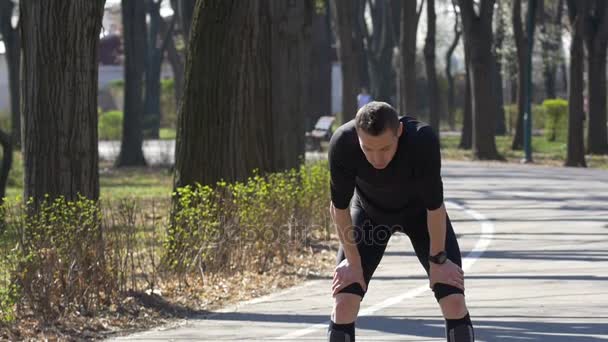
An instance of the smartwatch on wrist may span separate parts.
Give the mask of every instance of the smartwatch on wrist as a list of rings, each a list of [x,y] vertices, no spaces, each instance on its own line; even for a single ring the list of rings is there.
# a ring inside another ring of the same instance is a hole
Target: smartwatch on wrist
[[[429,256],[428,260],[433,263],[436,264],[444,264],[447,260],[447,253],[444,251],[442,251],[438,253],[439,254]]]

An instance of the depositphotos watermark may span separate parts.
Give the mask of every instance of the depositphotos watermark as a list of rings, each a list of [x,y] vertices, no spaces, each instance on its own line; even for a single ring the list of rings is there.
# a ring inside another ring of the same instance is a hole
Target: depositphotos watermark
[[[338,235],[334,224],[325,225],[313,224],[305,224],[296,220],[281,225],[266,225],[224,224],[217,227],[207,227],[203,224],[198,227],[197,235],[204,240],[206,244],[213,246],[228,243],[236,243],[242,246],[258,243],[271,244],[278,244],[288,246],[306,246],[315,243],[331,240],[332,236]],[[386,244],[394,231],[404,231],[401,225],[375,225],[369,220],[365,220],[361,226],[352,226],[347,231],[346,241],[351,241],[357,244]]]

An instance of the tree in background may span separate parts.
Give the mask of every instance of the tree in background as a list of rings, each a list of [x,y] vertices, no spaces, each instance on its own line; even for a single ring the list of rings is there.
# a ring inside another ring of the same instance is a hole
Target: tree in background
[[[470,47],[466,39],[464,41],[465,65],[465,85],[464,98],[463,119],[463,123],[461,133],[461,138],[459,144],[459,149],[472,149],[472,125],[473,116],[472,109],[472,94],[471,83],[472,77],[471,73],[470,60],[471,56]]]
[[[175,188],[196,183],[213,184],[222,179],[227,181],[244,180],[255,169],[265,172],[298,166],[304,153],[303,117],[308,99],[311,32],[313,5],[311,0],[293,2],[257,0],[246,1],[234,0],[210,0],[197,2],[190,40],[186,70],[186,80],[183,100],[179,111],[176,147]]]
[[[162,19],[160,13],[161,0],[145,0],[145,4],[147,15],[149,19],[147,34],[145,82],[144,103],[144,125],[145,135],[150,138],[155,139],[159,138],[161,116],[160,101],[160,79],[163,57],[163,50],[161,46],[160,31],[160,27]]]
[[[563,0],[547,0],[538,2],[541,8],[539,8],[540,16],[540,27],[539,38],[541,43],[541,47],[543,63],[543,71],[545,94],[545,98],[552,99],[557,97],[557,89],[556,85],[557,69],[559,63],[563,62],[562,43],[562,25],[563,9],[564,5]]]
[[[470,72],[473,104],[472,123],[472,144],[474,159],[502,159],[497,151],[495,141],[496,119],[496,98],[494,94],[493,78],[487,76],[493,74],[495,63],[495,57],[492,51],[492,20],[495,0],[482,0],[479,5],[479,13],[477,13],[472,0],[459,0],[461,18],[463,23],[465,40],[470,53]]]
[[[435,62],[435,41],[436,25],[435,0],[427,0],[426,10],[427,14],[427,33],[425,41],[424,52],[429,100],[430,124],[435,130],[438,135],[440,131],[440,120],[441,102]]]
[[[522,0],[513,0],[512,7],[512,22],[518,61],[518,75],[517,98],[518,112],[515,133],[512,143],[512,150],[521,150],[523,147],[524,116],[526,109],[527,98],[526,83],[529,65],[528,66],[529,41],[534,39],[534,27],[532,27],[532,36],[528,36],[526,28],[522,22],[522,15],[521,6]],[[534,12],[532,15],[536,15],[536,7],[532,7]]]
[[[310,111],[307,115],[308,125],[307,129],[312,129],[319,117],[325,115],[329,115],[332,113],[331,100],[331,75],[332,67],[331,62],[332,45],[330,10],[328,0],[315,1],[315,10],[313,15],[312,30],[311,64],[310,97]]]
[[[358,110],[357,105],[357,95],[359,91],[360,83],[359,61],[357,57],[356,48],[356,40],[353,32],[356,18],[356,8],[357,2],[350,0],[330,0],[331,6],[331,11],[335,28],[338,57],[341,63],[342,77],[342,112],[339,114],[338,121],[344,123],[353,118]]]
[[[371,97],[378,101],[391,102],[395,89],[396,75],[392,65],[393,52],[397,40],[394,30],[395,25],[393,21],[398,20],[397,14],[393,12],[396,0],[384,1],[359,0],[361,4],[358,14],[358,24],[361,29],[365,54],[368,63]],[[365,10],[366,3],[370,14],[369,18],[371,22],[371,34],[366,21]]]
[[[187,46],[188,42],[192,23],[193,16],[196,0],[171,0],[174,3],[173,8],[179,16],[181,24],[183,35],[184,33],[184,39]],[[174,1],[178,1],[175,5]]]
[[[571,25],[570,69],[569,108],[568,131],[567,153],[565,166],[579,166],[586,167],[584,148],[584,101],[583,97],[584,91],[584,46],[583,41],[584,37],[585,19],[586,14],[589,8],[589,0],[568,0],[568,14]]]
[[[583,34],[587,49],[588,73],[588,117],[587,152],[595,154],[608,154],[607,114],[607,109],[606,96],[607,92],[606,79],[606,62],[608,42],[608,6],[604,0],[593,0],[589,5],[589,9],[585,14],[585,24]]]
[[[503,13],[504,8],[502,4],[498,4],[496,7],[496,18],[494,26],[495,26],[493,53],[495,56],[495,64],[493,76],[494,78],[494,85],[495,95],[497,99],[496,103],[497,107],[496,134],[498,135],[502,135],[506,134],[506,120],[504,107],[503,86],[503,79],[502,74],[503,70],[502,61],[503,46],[505,38],[505,30],[506,26],[504,21],[505,17]]]
[[[91,199],[98,199],[99,192],[97,130],[97,104],[98,72],[97,63],[99,36],[104,8],[104,0],[74,0],[70,1],[20,1],[21,39],[23,59],[22,70],[23,147],[24,161],[24,199],[33,198],[37,204],[48,194],[52,198],[63,196],[68,200],[75,200],[79,194]]]
[[[399,59],[397,74],[398,86],[398,95],[399,111],[405,115],[414,115],[416,111],[416,44],[417,28],[424,0],[422,0],[418,9],[416,1],[403,1],[401,5],[400,22]]]
[[[20,68],[21,56],[19,31],[18,27],[13,27],[12,20],[15,4],[12,0],[0,0],[0,33],[5,46],[5,56],[8,68],[10,101],[11,105],[11,127],[12,145],[19,146],[21,142],[20,93],[19,89],[20,83]]]
[[[448,123],[451,131],[456,130],[455,117],[455,93],[454,80],[451,69],[452,63],[452,58],[454,51],[459,44],[462,33],[459,15],[456,5],[453,0],[452,1],[452,5],[454,12],[454,37],[447,50],[445,56],[445,69],[447,84],[447,101]]]
[[[140,0],[122,0],[121,6],[122,11],[125,63],[124,67],[125,83],[123,130],[120,153],[116,161],[116,167],[131,166],[142,166],[146,164],[142,149],[143,139],[143,127],[142,123],[144,111],[143,93],[146,51],[146,16],[145,3]]]
[[[305,117],[310,110],[311,53],[312,41],[312,20],[315,8],[313,0],[304,0],[289,2],[282,0],[269,0],[271,23],[271,45],[272,119],[269,124],[273,129],[273,145],[274,151],[272,157],[274,161],[273,170],[283,170],[300,167],[305,151]]]

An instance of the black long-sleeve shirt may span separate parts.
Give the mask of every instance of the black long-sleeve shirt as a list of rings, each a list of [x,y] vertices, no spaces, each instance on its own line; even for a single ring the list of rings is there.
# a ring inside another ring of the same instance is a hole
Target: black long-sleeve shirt
[[[346,209],[352,199],[373,217],[381,217],[385,215],[400,216],[425,209],[434,210],[443,205],[443,186],[441,176],[441,167],[440,146],[438,138],[430,126],[411,117],[400,117],[404,130],[399,139],[396,153],[388,165],[382,170],[375,169],[367,160],[359,144],[354,119],[337,128],[330,141],[328,156],[331,178],[331,200],[337,209]]]

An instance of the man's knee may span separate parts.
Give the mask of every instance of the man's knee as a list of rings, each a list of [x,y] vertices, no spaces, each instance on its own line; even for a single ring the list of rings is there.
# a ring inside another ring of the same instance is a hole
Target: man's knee
[[[348,293],[340,293],[335,296],[334,306],[332,314],[332,321],[339,324],[342,324],[354,322],[356,320],[361,301],[361,297],[357,295]]]
[[[449,319],[458,319],[463,317],[467,314],[468,310],[467,311],[464,295],[460,294],[453,294],[442,298],[439,301],[444,318]]]

